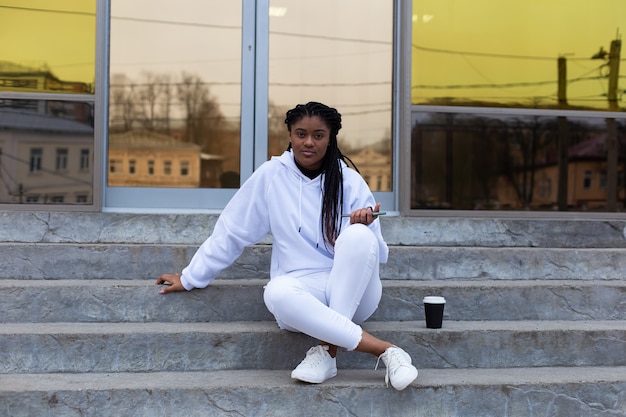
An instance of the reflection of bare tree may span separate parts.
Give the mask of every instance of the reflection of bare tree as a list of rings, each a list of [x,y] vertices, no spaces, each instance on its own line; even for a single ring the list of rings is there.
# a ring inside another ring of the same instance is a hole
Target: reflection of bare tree
[[[151,73],[144,73],[145,83],[141,88],[138,95],[141,105],[138,110],[141,117],[141,121],[144,128],[148,130],[155,130],[156,120],[156,110],[159,86],[155,83],[155,75]]]
[[[165,134],[170,134],[171,128],[171,114],[173,97],[173,93],[172,89],[170,76],[167,74],[157,75],[157,81],[161,86],[160,92],[163,99],[163,102],[161,106],[163,125],[162,129]]]
[[[204,152],[219,153],[222,145],[217,134],[224,122],[224,117],[216,100],[211,97],[207,84],[197,75],[183,73],[179,82],[172,82],[171,75],[143,72],[140,82],[136,83],[127,78],[124,74],[117,74],[112,77],[110,108],[110,129],[114,132],[121,132],[139,128],[169,134],[174,130],[181,130],[182,141],[199,144]],[[184,122],[182,126],[175,124],[175,118],[182,118]]]
[[[169,82],[169,76],[165,75],[157,75],[147,72],[143,74],[144,81],[138,89],[138,115],[139,121],[144,129],[153,131],[158,130],[169,131],[169,118],[172,96]]]
[[[182,104],[185,113],[186,121],[186,129],[183,138],[185,142],[195,142],[201,121],[200,118],[202,104],[209,100],[209,90],[198,76],[185,73],[183,73],[181,82],[177,86],[177,95],[179,100]]]
[[[111,104],[110,115],[111,119],[110,124],[113,131],[118,130],[125,131],[132,130],[135,116],[135,109],[137,98],[134,93],[134,89],[132,85],[124,74],[117,74],[112,77],[112,84],[110,88],[110,100]]]
[[[529,208],[532,202],[535,183],[535,177],[537,157],[537,153],[541,145],[539,140],[538,133],[539,126],[536,117],[529,125],[518,120],[509,124],[510,129],[505,144],[510,163],[504,165],[506,176],[517,195],[519,202],[523,208]]]
[[[182,103],[185,114],[186,126],[183,136],[184,141],[195,143],[201,146],[205,152],[214,153],[221,153],[221,145],[218,140],[214,137],[215,133],[224,120],[218,104],[215,99],[211,98],[209,89],[199,76],[183,73],[181,82],[177,86],[177,95],[180,102]]]

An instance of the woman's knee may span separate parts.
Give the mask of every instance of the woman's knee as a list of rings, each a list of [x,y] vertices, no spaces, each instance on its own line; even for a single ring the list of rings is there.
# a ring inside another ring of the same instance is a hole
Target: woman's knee
[[[377,244],[377,239],[374,233],[368,226],[361,224],[352,224],[345,229],[340,235],[337,240],[337,245],[339,245],[343,242],[349,245],[364,245],[364,246]]]
[[[270,312],[276,316],[278,314],[282,311],[289,308],[293,302],[295,295],[302,291],[297,279],[287,276],[280,276],[271,279],[265,287],[263,295],[266,306]]]
[[[277,277],[270,280],[266,285],[263,293],[264,301],[270,312],[273,312],[273,308],[276,303],[280,302],[281,299],[285,297],[286,293],[285,289],[285,285],[283,285],[283,277]]]

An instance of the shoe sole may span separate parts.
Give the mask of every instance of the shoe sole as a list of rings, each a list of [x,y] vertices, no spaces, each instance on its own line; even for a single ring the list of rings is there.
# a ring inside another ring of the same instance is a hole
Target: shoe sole
[[[294,379],[304,382],[315,384],[323,383],[325,381],[336,376],[337,375],[337,371],[336,370],[324,378],[321,379],[311,378],[301,375],[300,376],[296,375],[295,376],[293,372],[292,371],[291,378]]]
[[[401,391],[403,390],[411,384],[417,377],[418,376],[418,372],[416,368],[413,369],[415,370],[414,374],[408,382],[402,385],[397,386],[392,383],[391,384],[396,390]]]

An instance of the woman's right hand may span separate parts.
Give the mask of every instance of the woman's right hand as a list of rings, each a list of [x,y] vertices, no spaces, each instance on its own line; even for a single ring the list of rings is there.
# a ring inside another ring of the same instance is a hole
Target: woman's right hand
[[[172,274],[163,274],[156,280],[155,285],[168,285],[160,290],[160,294],[166,294],[171,292],[186,291],[181,282],[181,275],[177,273]]]

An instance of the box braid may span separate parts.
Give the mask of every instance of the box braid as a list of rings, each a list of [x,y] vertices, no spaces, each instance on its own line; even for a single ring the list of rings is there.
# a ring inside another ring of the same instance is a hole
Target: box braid
[[[359,172],[355,164],[347,157],[343,155],[338,147],[337,135],[341,127],[341,115],[336,109],[317,102],[309,102],[305,104],[300,104],[287,112],[285,122],[290,133],[293,124],[305,117],[318,116],[326,123],[330,131],[330,141],[322,165],[322,171],[324,175],[324,185],[323,189],[321,221],[324,234],[324,241],[333,247],[341,229],[341,216],[343,212],[343,187],[342,164],[338,161],[349,162],[355,170]],[[292,148],[290,143],[287,150]]]

